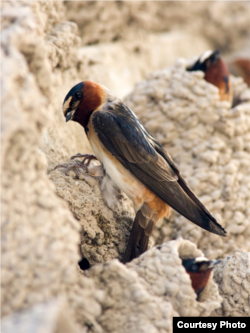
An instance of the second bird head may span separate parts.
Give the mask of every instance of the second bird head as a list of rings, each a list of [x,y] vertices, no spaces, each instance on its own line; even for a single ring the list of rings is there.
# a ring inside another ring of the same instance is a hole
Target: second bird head
[[[216,86],[219,90],[220,100],[225,100],[231,103],[233,96],[232,87],[229,70],[226,63],[223,59],[221,55],[219,50],[212,51],[208,50],[201,55],[196,61],[187,67],[187,71],[202,71],[205,73],[204,78],[206,81]]]

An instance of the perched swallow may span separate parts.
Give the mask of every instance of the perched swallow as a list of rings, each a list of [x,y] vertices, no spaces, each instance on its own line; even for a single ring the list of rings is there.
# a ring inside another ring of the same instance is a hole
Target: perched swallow
[[[188,71],[195,71],[199,70],[205,73],[204,79],[208,82],[216,86],[219,90],[220,100],[225,100],[231,103],[233,98],[232,87],[229,70],[226,63],[225,63],[220,54],[219,50],[213,51],[209,50],[202,54],[195,63],[188,67],[187,68]]]
[[[212,271],[215,265],[219,264],[222,260],[209,260],[203,257],[199,257],[191,259],[183,260],[182,259],[182,263],[190,277],[191,278],[192,286],[197,295],[197,299],[203,290],[207,284]]]
[[[76,85],[68,92],[63,103],[63,111],[66,121],[72,120],[82,125],[95,155],[100,162],[103,173],[113,182],[116,187],[125,192],[133,202],[136,215],[123,261],[125,263],[131,260],[147,250],[149,237],[156,222],[165,216],[169,217],[171,207],[185,217],[204,229],[221,236],[226,236],[226,232],[211,214],[207,210],[188,186],[182,177],[177,167],[168,153],[156,140],[142,124],[130,108],[121,100],[113,96],[106,87],[90,81],[84,81]],[[93,175],[92,168],[88,168],[89,173]],[[101,174],[95,165],[95,172]]]

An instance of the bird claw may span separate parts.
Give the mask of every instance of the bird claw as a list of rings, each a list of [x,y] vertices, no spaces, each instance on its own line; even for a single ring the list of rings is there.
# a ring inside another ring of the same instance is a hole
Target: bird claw
[[[83,172],[85,173],[89,173],[89,165],[92,159],[93,160],[97,160],[97,159],[94,155],[90,154],[78,154],[71,157],[71,161],[72,160],[76,158],[83,157],[85,158],[80,162],[76,162],[71,164],[60,164],[55,167],[54,170],[58,168],[65,168],[66,170],[65,174],[66,173],[67,175],[69,171],[73,170],[78,178]]]
[[[71,157],[71,159],[79,158],[84,157],[81,163],[82,165],[89,166],[89,165],[92,159],[93,160],[97,160],[96,156],[92,154],[82,154],[78,153],[78,154]]]
[[[77,177],[79,177],[83,170],[84,171],[86,172],[84,173],[88,173],[88,166],[84,165],[80,162],[81,163],[78,162],[71,164],[60,164],[56,166],[54,170],[58,168],[65,168],[66,170],[66,175],[70,170],[74,171]]]

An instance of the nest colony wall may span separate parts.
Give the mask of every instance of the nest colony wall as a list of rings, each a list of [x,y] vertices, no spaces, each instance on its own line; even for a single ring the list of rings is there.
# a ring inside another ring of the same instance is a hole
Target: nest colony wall
[[[172,316],[223,316],[249,316],[250,267],[249,262],[250,144],[250,103],[244,103],[232,108],[228,103],[219,101],[217,88],[205,82],[200,72],[185,71],[186,60],[173,61],[181,56],[187,58],[200,54],[210,47],[220,45],[227,51],[237,49],[245,34],[250,11],[248,3],[215,3],[208,5],[199,2],[195,7],[186,2],[181,5],[182,10],[173,2],[168,3],[168,10],[159,2],[93,2],[9,1],[1,3],[2,27],[2,125],[1,148],[2,194],[1,231],[2,255],[1,259],[2,325],[3,332],[28,332],[28,326],[48,332],[172,332]],[[201,200],[229,233],[226,239],[205,232],[172,211],[170,220],[156,226],[150,245],[164,243],[160,248],[154,247],[126,266],[117,261],[122,258],[134,216],[134,212],[130,201],[123,193],[116,193],[117,205],[109,209],[101,195],[98,181],[83,173],[77,179],[74,173],[67,174],[64,169],[53,170],[57,164],[67,161],[73,154],[92,152],[83,130],[78,124],[71,122],[66,125],[61,110],[62,101],[70,88],[84,79],[90,79],[105,85],[122,98],[133,89],[125,101],[170,153],[190,185]],[[214,271],[214,275],[198,300],[180,260],[204,255],[210,259],[221,258],[222,262]],[[232,77],[234,93],[249,100],[249,91],[241,79]],[[83,273],[77,264],[82,254],[92,267]],[[158,35],[173,27],[177,29],[172,32]],[[211,23],[201,24],[204,16]],[[234,25],[229,19],[234,12]],[[222,20],[219,11],[228,19]],[[195,35],[198,26],[200,35]]]
[[[204,80],[202,72],[187,72],[185,61],[179,60],[173,67],[158,71],[152,74],[144,81],[140,82],[126,99],[127,104],[131,107],[149,130],[168,151],[179,168],[187,182],[217,220],[228,231],[228,237],[225,239],[206,232],[190,223],[183,217],[174,213],[174,223],[163,223],[155,233],[156,244],[181,235],[195,242],[205,253],[210,258],[223,258],[237,250],[243,250],[250,251],[249,194],[250,178],[249,174],[250,158],[250,114],[249,103],[244,103],[232,108],[229,102],[220,100],[217,88]],[[250,99],[250,91],[241,78],[232,78],[234,93],[242,98]]]

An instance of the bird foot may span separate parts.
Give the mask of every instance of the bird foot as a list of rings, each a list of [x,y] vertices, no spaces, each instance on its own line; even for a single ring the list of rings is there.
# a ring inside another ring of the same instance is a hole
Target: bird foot
[[[60,164],[56,166],[54,170],[58,168],[64,168],[66,169],[65,173],[68,174],[72,170],[75,174],[78,179],[80,175],[84,174],[88,174],[93,177],[98,177],[103,176],[103,169],[101,165],[98,165],[90,166],[90,162],[93,160],[97,160],[97,159],[94,155],[90,154],[78,154],[71,157],[71,160],[78,158],[84,157],[82,161],[80,162],[71,163],[67,164]]]
[[[59,168],[64,168],[66,169],[65,173],[68,174],[69,171],[74,171],[77,177],[79,177],[84,171],[84,173],[88,173],[88,166],[83,164],[80,162],[75,162],[77,163],[69,164],[61,164],[57,165],[54,169],[55,170]]]
[[[81,154],[79,153],[71,157],[72,160],[76,158],[79,158],[84,157],[81,163],[82,164],[86,166],[90,166],[89,165],[92,160],[97,160],[96,156],[92,154]]]

